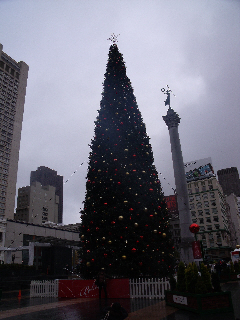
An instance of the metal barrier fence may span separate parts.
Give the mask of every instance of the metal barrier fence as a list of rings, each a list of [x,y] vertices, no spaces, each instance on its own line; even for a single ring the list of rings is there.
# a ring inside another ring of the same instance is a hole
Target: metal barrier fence
[[[170,285],[169,281],[165,278],[161,279],[157,278],[141,278],[137,279],[129,279],[130,293],[130,298],[137,298],[158,299],[164,299],[165,295],[164,296],[164,291],[170,289]]]
[[[30,297],[58,297],[58,286],[59,288],[58,280],[54,280],[50,281],[46,280],[47,281],[31,281],[30,290]]]

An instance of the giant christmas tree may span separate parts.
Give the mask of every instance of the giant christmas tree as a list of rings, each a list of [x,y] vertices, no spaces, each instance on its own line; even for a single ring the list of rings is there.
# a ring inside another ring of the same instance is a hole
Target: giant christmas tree
[[[81,212],[82,223],[80,229],[80,234],[82,245],[81,254],[81,274],[87,278],[95,276],[100,268],[104,267],[108,275],[123,276],[137,276],[141,275],[164,276],[171,272],[173,264],[173,249],[168,224],[168,215],[156,169],[153,163],[153,153],[142,117],[137,104],[130,81],[126,74],[126,70],[122,55],[119,51],[117,46],[114,42],[110,47],[107,67],[104,80],[102,98],[99,113],[95,122],[95,136],[91,142],[84,208]]]

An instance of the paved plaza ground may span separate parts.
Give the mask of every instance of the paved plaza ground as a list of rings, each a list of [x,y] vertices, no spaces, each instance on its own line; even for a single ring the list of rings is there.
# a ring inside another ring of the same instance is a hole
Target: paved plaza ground
[[[209,320],[231,320],[240,319],[240,282],[232,282],[222,285],[223,291],[231,291],[234,309],[234,313],[220,313],[213,315],[205,316],[201,316],[194,313],[176,309],[165,305],[165,301],[146,299],[113,299],[103,300],[89,298],[73,299],[45,298],[30,298],[28,290],[22,292],[21,298],[18,298],[18,291],[7,292],[3,292],[2,299],[0,302],[0,319],[17,320],[28,320],[32,319],[39,320],[45,320],[49,319],[54,320],[99,320],[102,318],[104,309],[109,306],[114,302],[120,302],[124,308],[128,311],[129,315],[127,319],[136,320],[191,320],[196,320],[200,319]]]

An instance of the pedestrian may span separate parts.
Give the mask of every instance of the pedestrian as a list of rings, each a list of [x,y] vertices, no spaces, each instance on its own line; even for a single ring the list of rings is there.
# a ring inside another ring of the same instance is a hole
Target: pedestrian
[[[105,298],[106,299],[107,299],[107,295],[106,280],[106,276],[104,270],[104,268],[102,268],[98,274],[97,278],[95,282],[95,283],[99,288],[99,299],[101,299],[101,293],[102,289],[104,290]]]
[[[122,307],[120,303],[116,302],[112,304],[111,307],[106,310],[107,312],[103,320],[122,320],[128,317],[128,314],[126,310]]]

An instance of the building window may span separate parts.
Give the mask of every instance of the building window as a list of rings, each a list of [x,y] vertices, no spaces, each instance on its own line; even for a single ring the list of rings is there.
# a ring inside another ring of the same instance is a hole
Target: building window
[[[213,225],[216,227],[214,228],[218,230],[219,228],[220,230],[220,225],[218,224]]]
[[[193,223],[197,223],[197,219],[192,219],[192,221]]]
[[[212,206],[216,206],[216,201],[215,200],[211,200],[211,204]]]
[[[201,199],[200,195],[196,195],[195,197],[196,201],[200,201]]]
[[[194,201],[194,197],[192,196],[190,196],[189,199],[190,202]]]
[[[199,216],[203,216],[203,211],[202,210],[198,210],[198,214]]]
[[[214,216],[213,219],[213,221],[218,222],[219,220],[218,216]]]
[[[212,213],[217,214],[215,213],[219,213],[218,212],[217,208],[212,208]]]
[[[200,202],[197,203],[197,208],[202,208],[202,203]]]
[[[190,189],[188,189],[188,194],[192,194],[192,190]]]
[[[199,188],[195,188],[195,193],[199,193]]]
[[[206,220],[208,223],[211,223],[211,218],[209,217],[207,217]]]
[[[206,209],[204,210],[206,215],[210,215],[210,210],[208,209]]]
[[[209,202],[208,201],[204,201],[204,207],[209,207]]]
[[[212,226],[210,225],[208,225],[207,228],[207,230],[210,230],[208,231],[212,230]]]
[[[210,196],[211,198],[215,198],[215,193],[214,192],[210,192]]]
[[[208,199],[208,194],[206,193],[203,194],[203,199],[206,200]]]
[[[200,224],[204,224],[204,219],[203,218],[199,218],[199,222]]]
[[[193,209],[195,209],[195,207],[194,203],[191,203],[190,206],[191,211]]]
[[[196,212],[195,211],[191,211],[192,216],[195,217],[196,217]]]

